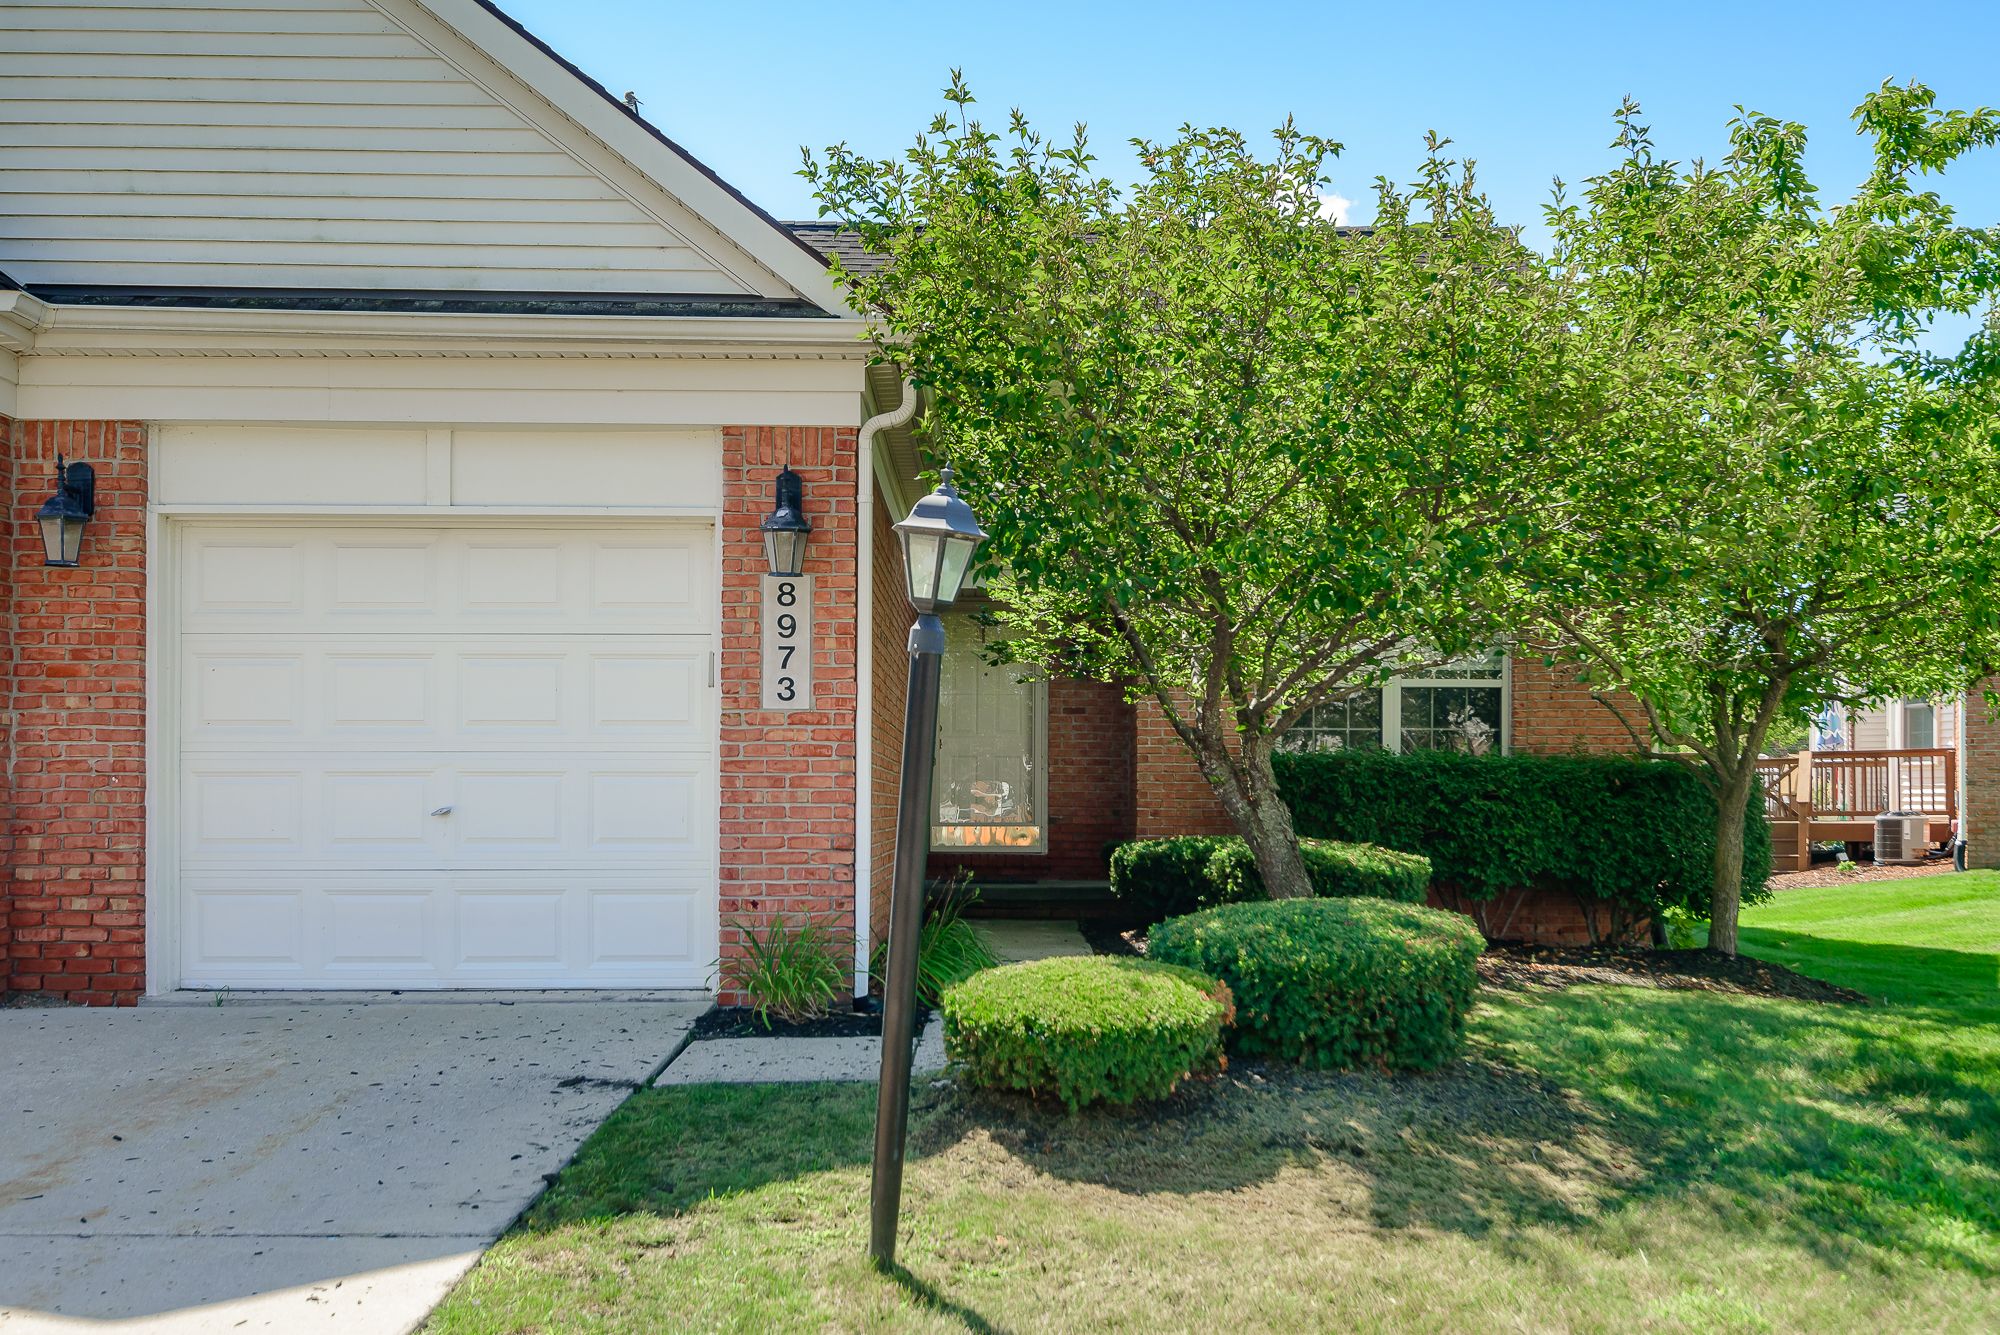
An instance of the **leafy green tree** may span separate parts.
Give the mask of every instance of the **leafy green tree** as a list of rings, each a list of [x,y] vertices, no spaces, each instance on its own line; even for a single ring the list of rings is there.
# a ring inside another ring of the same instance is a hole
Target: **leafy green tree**
[[[989,580],[1015,656],[1063,673],[1120,682],[1161,708],[1254,852],[1263,882],[1278,897],[1311,893],[1270,759],[1277,740],[1312,707],[1483,646],[1506,630],[1510,590],[1541,552],[1576,538],[1576,517],[1617,508],[1615,497],[1585,503],[1607,422],[1618,411],[1617,368],[1586,366],[1560,293],[1435,137],[1412,190],[1379,183],[1378,222],[1367,232],[1338,228],[1321,216],[1324,168],[1339,146],[1285,124],[1262,156],[1239,132],[1185,127],[1171,143],[1136,142],[1142,179],[1122,191],[1097,169],[1081,126],[1067,143],[1045,142],[1016,111],[1002,133],[971,118],[972,97],[955,73],[947,112],[899,159],[873,160],[837,145],[804,165],[823,207],[893,261],[876,272],[843,274],[881,345],[931,395],[925,427],[933,453],[949,460],[988,533]]]
[[[1801,722],[1829,702],[1958,692],[1993,666],[2000,637],[2000,419],[1994,412],[1996,232],[1960,227],[1950,207],[1920,181],[2000,137],[1994,111],[1940,111],[1924,86],[1882,86],[1855,113],[1874,150],[1870,175],[1840,208],[1824,208],[1804,169],[1804,127],[1746,113],[1731,124],[1731,150],[1718,167],[1659,160],[1634,103],[1620,110],[1617,165],[1550,209],[1553,270],[1573,295],[1580,339],[1627,362],[1633,430],[1653,479],[1647,522],[1604,525],[1602,544],[1532,591],[1548,631],[1572,648],[1594,684],[1635,696],[1654,740],[1696,755],[1719,802],[1709,944],[1724,954],[1736,953],[1745,804],[1755,790],[1755,763],[1775,729]],[[1985,330],[1952,356],[1925,350],[1937,317],[1988,308]]]

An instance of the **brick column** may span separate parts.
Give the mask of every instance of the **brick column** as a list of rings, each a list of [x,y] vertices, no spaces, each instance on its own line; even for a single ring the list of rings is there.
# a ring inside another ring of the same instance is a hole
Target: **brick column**
[[[742,956],[744,927],[812,918],[851,939],[855,918],[854,878],[857,663],[856,431],[852,428],[726,428],[723,433],[724,492],[720,698],[720,882],[721,950],[725,960]],[[814,709],[788,712],[759,709],[759,587],[768,566],[758,525],[769,510],[775,475],[788,461],[803,479],[807,514],[813,526],[804,573],[815,576],[813,653]]]
[[[1987,705],[1981,692],[2000,686],[2000,678],[1979,684],[1965,699],[1962,716],[1960,765],[1962,776],[1961,835],[1967,840],[1967,866],[1977,868],[2000,868],[2000,713]]]
[[[50,992],[93,1004],[131,1003],[144,991],[144,801],[145,509],[147,490],[145,427],[141,423],[17,421],[5,435],[12,466],[6,490],[5,613],[8,642],[0,684],[6,719],[5,891],[10,929],[4,985],[10,990]],[[85,534],[80,568],[46,568],[34,512],[55,486],[54,461],[58,453],[96,468],[96,513]]]

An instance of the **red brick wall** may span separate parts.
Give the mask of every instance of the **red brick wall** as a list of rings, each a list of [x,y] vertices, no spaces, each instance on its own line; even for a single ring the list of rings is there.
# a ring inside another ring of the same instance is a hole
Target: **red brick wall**
[[[1187,834],[1233,834],[1234,827],[1185,744],[1174,731],[1156,702],[1144,700],[1134,707],[1135,723],[1134,835],[1142,839]]]
[[[1963,799],[1961,810],[1961,832],[1967,843],[1967,866],[1979,868],[2000,868],[2000,714],[1986,704],[1982,692],[2000,686],[2000,680],[1983,682],[1966,696],[1961,755]]]
[[[899,518],[880,487],[875,488],[872,589],[872,699],[871,736],[870,927],[871,943],[887,939],[890,892],[893,880],[897,809],[908,682],[908,635],[914,613],[907,599],[900,548],[892,527]]]
[[[725,963],[743,955],[743,927],[810,917],[849,937],[854,929],[857,678],[856,431],[851,428],[725,428],[723,434],[724,515],[721,625],[720,886],[721,950]],[[770,508],[773,478],[788,461],[803,479],[807,514],[814,526],[804,572],[815,576],[813,636],[814,710],[787,712],[759,709],[760,582],[768,568],[758,524]]]
[[[931,856],[928,869],[932,876],[946,875],[959,865],[968,868],[975,878],[1002,880],[1104,880],[1108,871],[1105,853],[1107,842],[1133,838],[1135,715],[1119,687],[1088,681],[1058,679],[1050,682],[1048,703],[1047,850],[1045,854],[940,852]]]
[[[0,684],[5,710],[6,856],[7,990],[47,992],[94,1004],[133,1003],[144,989],[144,799],[145,507],[147,492],[145,427],[138,423],[25,421],[0,432],[7,445],[4,615],[8,638]],[[97,470],[97,509],[84,538],[81,568],[45,568],[34,512],[53,489],[56,453]]]
[[[1511,660],[1511,702],[1512,750],[1518,753],[1559,754],[1573,752],[1632,752],[1638,749],[1632,735],[1647,736],[1643,712],[1631,697],[1615,692],[1600,700],[1577,677],[1575,668],[1565,665],[1547,666],[1539,655],[1527,651]],[[1621,717],[1632,725],[1630,730],[1620,722]]]

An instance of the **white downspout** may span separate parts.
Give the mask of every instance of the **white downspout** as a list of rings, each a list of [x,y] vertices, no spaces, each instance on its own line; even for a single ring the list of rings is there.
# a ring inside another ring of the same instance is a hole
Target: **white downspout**
[[[857,999],[868,995],[872,888],[872,791],[873,551],[875,475],[873,443],[878,432],[906,424],[916,415],[919,399],[913,382],[906,379],[902,386],[902,401],[896,409],[870,417],[860,428],[857,445],[856,564],[857,575],[856,624],[857,660],[855,872],[855,965],[854,994]]]

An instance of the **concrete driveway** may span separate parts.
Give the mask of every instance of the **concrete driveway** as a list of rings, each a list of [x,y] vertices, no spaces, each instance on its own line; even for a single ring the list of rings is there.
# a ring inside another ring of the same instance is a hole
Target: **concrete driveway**
[[[0,1335],[72,1330],[271,1331],[403,1332],[415,1325],[609,1113],[673,1054],[705,1001],[532,993],[443,999],[227,997],[221,1007],[180,1003],[125,1009],[0,1009]]]

